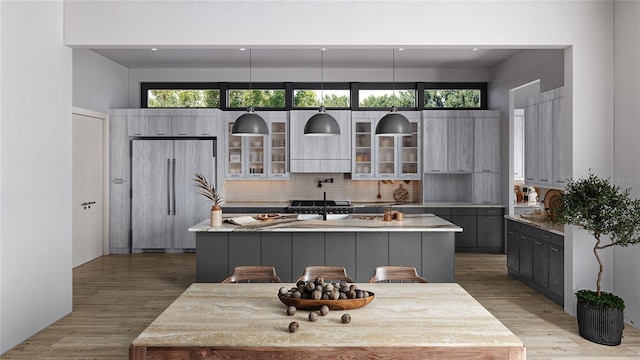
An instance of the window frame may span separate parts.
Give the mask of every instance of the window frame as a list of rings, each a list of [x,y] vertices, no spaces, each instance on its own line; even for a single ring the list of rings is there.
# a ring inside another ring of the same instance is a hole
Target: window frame
[[[401,111],[418,111],[427,110],[431,111],[448,110],[489,110],[488,97],[488,82],[401,82],[397,83],[389,82],[336,82],[332,83],[310,82],[271,82],[255,83],[251,82],[251,90],[285,90],[285,108],[271,108],[255,107],[255,110],[268,111],[310,110],[315,108],[293,107],[294,91],[302,89],[320,90],[321,86],[326,90],[350,90],[350,107],[327,108],[333,110],[372,111],[388,111],[390,108],[360,108],[359,103],[359,90],[387,90],[395,88],[395,90],[416,90],[416,107],[397,107]],[[243,110],[247,108],[228,108],[228,90],[249,89],[249,82],[244,82],[140,82],[140,108],[148,108],[148,91],[156,89],[167,90],[218,90],[220,95],[218,110]],[[481,91],[480,108],[424,108],[424,91],[432,89],[438,90],[475,89]],[[157,109],[179,109],[177,108],[161,108]],[[212,109],[210,108],[196,108],[200,109]]]
[[[488,110],[488,83],[482,83],[478,82],[472,83],[461,82],[453,83],[424,82],[424,87],[421,92],[421,109],[424,110]],[[424,92],[428,90],[480,90],[480,107],[477,108],[473,107],[438,108],[429,108],[425,107],[424,102],[425,99]]]
[[[166,107],[148,107],[148,96],[149,90],[218,90],[221,95],[222,93],[219,82],[141,82],[140,85],[141,92],[140,101],[141,108],[160,109],[215,109],[211,107],[188,108]],[[220,100],[218,108],[222,108],[222,103]],[[221,100],[222,96],[220,96]]]
[[[349,90],[349,99],[350,105],[353,103],[351,89],[351,84],[347,82],[335,82],[331,83],[323,82],[324,83],[316,82],[297,82],[295,83],[291,83],[291,90],[290,94],[291,98],[291,106],[290,110],[317,110],[319,107],[295,107],[294,100],[296,90]],[[350,110],[352,106],[346,107],[328,107],[324,106],[329,110]]]

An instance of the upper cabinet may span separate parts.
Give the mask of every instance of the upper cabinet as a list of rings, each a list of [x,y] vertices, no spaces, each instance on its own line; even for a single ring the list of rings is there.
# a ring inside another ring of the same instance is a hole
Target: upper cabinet
[[[335,136],[304,136],[304,127],[308,119],[317,113],[317,110],[290,110],[290,169],[291,173],[316,173],[320,172],[331,173],[351,173],[351,110],[327,110],[327,113],[334,117],[340,126],[341,135]]]
[[[524,159],[525,181],[527,185],[536,185],[551,188],[564,188],[567,177],[565,171],[564,128],[565,124],[564,117],[564,88],[562,87],[527,98],[524,121],[525,137],[525,150]]]
[[[218,135],[217,126],[218,120],[221,116],[221,111],[217,109],[131,109],[133,113],[129,115],[128,119],[127,128],[128,136],[133,137],[171,137],[190,136],[188,137],[203,136],[210,137]]]
[[[390,136],[375,136],[375,129],[378,121],[388,113],[384,111],[353,111],[352,116],[353,147],[352,152],[352,179],[420,179],[421,173],[420,132],[420,112],[414,111],[400,111],[410,122],[414,131],[411,136],[396,137]]]
[[[426,109],[423,113],[423,141],[424,173],[473,173],[474,133],[474,121],[470,111],[448,110],[440,111]]]
[[[225,169],[224,178],[229,179],[289,179],[288,162],[288,114],[284,111],[259,111],[255,112],[268,122],[270,136],[235,136],[231,134],[232,127],[237,118],[246,112],[243,111],[226,111],[223,122],[225,128],[224,149]]]

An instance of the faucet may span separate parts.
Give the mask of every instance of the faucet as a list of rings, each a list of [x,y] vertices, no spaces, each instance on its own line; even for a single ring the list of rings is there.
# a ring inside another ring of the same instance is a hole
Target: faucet
[[[323,194],[323,221],[326,221],[327,219],[327,206],[326,195],[326,191],[324,191]]]
[[[323,183],[333,183],[334,181],[334,179],[332,178],[328,178],[330,179],[318,180],[317,188],[321,188]]]

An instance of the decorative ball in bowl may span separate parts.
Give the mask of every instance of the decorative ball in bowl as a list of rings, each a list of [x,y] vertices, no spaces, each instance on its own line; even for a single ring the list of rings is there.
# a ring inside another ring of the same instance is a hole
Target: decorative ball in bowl
[[[287,306],[294,306],[298,309],[314,310],[326,305],[332,310],[347,310],[359,308],[367,305],[374,299],[375,294],[369,291],[360,289],[354,284],[349,284],[345,281],[338,283],[325,283],[321,277],[316,277],[315,281],[298,281],[295,286],[289,289],[285,287],[281,287],[278,294],[280,301]]]

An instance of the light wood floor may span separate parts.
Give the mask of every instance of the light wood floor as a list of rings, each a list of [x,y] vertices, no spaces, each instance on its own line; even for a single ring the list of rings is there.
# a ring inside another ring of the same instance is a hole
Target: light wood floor
[[[77,268],[73,272],[74,279],[73,312],[3,355],[1,359],[128,359],[128,347],[132,340],[162,312],[195,278],[195,254],[136,254],[132,255],[113,255],[102,257]],[[575,319],[564,313],[561,308],[516,280],[506,275],[506,257],[502,255],[470,254],[456,254],[456,278],[460,284],[522,340],[527,348],[527,359],[545,360],[556,359],[568,360],[603,359],[640,359],[640,331],[627,326],[622,345],[615,347],[597,345],[582,339],[577,332]]]

